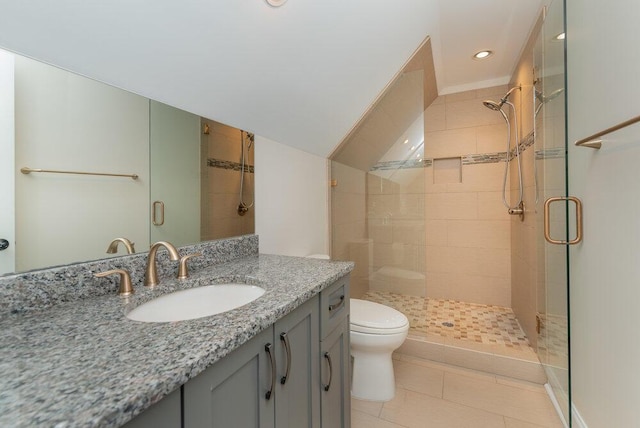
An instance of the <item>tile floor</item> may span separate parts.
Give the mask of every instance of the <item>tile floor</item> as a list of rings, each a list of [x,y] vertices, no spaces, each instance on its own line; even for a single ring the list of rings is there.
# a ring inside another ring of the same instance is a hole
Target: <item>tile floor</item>
[[[405,314],[410,322],[411,333],[415,334],[432,335],[489,345],[498,345],[516,350],[524,350],[530,347],[526,336],[520,327],[512,309],[498,306],[469,303],[452,300],[446,300],[399,294],[388,292],[370,290],[361,298],[390,306]]]
[[[370,402],[352,399],[352,428],[516,428],[559,428],[563,427],[542,385],[517,380],[447,365],[400,354],[394,354],[394,365],[396,377],[396,397],[391,401],[384,403]]]

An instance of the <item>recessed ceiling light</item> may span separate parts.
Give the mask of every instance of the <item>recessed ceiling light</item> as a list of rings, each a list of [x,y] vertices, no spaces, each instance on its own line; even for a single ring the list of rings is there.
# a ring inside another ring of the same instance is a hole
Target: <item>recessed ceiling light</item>
[[[274,7],[278,7],[284,4],[287,0],[266,0],[266,2],[270,5]]]
[[[476,53],[473,56],[474,59],[484,59],[492,55],[494,53],[490,50],[484,50]]]
[[[563,32],[559,34],[554,37],[554,40],[564,40],[565,38],[565,32]]]
[[[411,146],[410,150],[414,150],[415,148],[415,146]]]
[[[403,143],[403,144],[407,144],[409,141],[407,138]]]

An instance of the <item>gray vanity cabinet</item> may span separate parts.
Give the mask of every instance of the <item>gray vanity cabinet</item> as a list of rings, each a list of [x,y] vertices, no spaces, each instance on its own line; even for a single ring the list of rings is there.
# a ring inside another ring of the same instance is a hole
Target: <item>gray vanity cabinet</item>
[[[310,300],[211,367],[184,385],[184,428],[269,428],[275,426],[279,428],[320,428],[319,369],[319,330],[318,297]]]
[[[161,400],[123,426],[123,428],[181,428],[181,391],[179,388]]]
[[[350,374],[348,313],[349,309],[348,276],[341,279],[314,297],[182,386],[182,428],[350,428]],[[160,418],[148,419],[148,423],[134,427],[175,427],[175,415],[180,416],[179,395],[174,393],[170,401],[166,399],[159,403],[171,403],[170,409],[179,409],[169,414],[173,420]],[[132,422],[143,422],[147,420],[144,414]]]
[[[350,412],[350,387],[351,377],[350,373],[349,310],[349,288],[348,277],[344,277],[322,292],[321,297],[321,378],[321,422],[323,428],[347,428],[351,427]]]
[[[266,350],[266,345],[272,345],[270,350],[273,354],[273,329],[269,328],[185,384],[183,388],[183,406],[184,428],[259,428],[274,428],[274,397],[271,393],[268,400],[266,396],[271,387],[272,374],[270,358]]]

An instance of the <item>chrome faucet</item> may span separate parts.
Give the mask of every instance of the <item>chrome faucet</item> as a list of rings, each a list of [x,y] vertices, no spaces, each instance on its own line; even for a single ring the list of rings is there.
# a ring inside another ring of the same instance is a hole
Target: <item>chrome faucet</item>
[[[150,248],[147,264],[145,276],[144,285],[148,287],[153,287],[158,284],[156,261],[156,255],[159,248],[162,247],[166,248],[169,253],[170,260],[177,261],[180,259],[178,252],[174,246],[170,243],[165,241],[160,241],[153,244]]]
[[[112,240],[108,247],[106,253],[113,254],[117,253],[118,245],[120,242],[124,245],[126,249],[128,254],[134,254],[135,252],[134,244],[129,239],[125,238],[117,238]]]

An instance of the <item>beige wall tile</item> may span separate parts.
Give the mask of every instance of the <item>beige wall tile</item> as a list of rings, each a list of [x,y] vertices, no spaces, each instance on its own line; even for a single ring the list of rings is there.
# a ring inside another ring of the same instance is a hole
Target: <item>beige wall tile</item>
[[[459,348],[445,345],[444,352],[444,363],[456,366],[464,367],[470,369],[491,373],[494,364],[492,354],[488,353]]]
[[[478,198],[477,193],[439,193],[437,194],[429,194],[425,195],[425,204],[426,202],[425,212],[427,220],[460,220],[465,219],[472,220],[478,218]]]
[[[334,192],[345,193],[349,193],[366,194],[366,173],[357,169],[344,165],[338,162],[332,161],[331,164],[331,180],[337,180],[338,186],[332,189]]]
[[[445,111],[445,107],[444,103],[442,104],[433,104],[426,109],[424,113],[424,122],[425,132],[441,131],[446,129]]]
[[[393,242],[398,242],[408,244],[421,245],[425,245],[426,236],[424,222],[423,220],[418,220],[414,221],[393,221],[392,231],[393,237]]]
[[[425,224],[426,228],[426,244],[434,246],[445,246],[448,244],[447,229],[447,220],[430,220],[428,219]]]
[[[449,246],[460,247],[487,248],[495,248],[510,249],[510,220],[501,221],[495,220],[449,220],[447,229],[448,231],[448,242]]]
[[[481,101],[474,98],[475,99],[464,101],[446,103],[446,121],[447,129],[453,129],[473,127],[487,125],[504,123],[504,120],[499,113],[486,108]]]
[[[425,139],[424,154],[425,158],[440,158],[453,157],[476,153],[476,128],[464,128],[462,129],[450,129],[442,131],[429,132],[425,132]]]
[[[459,101],[475,100],[477,97],[477,90],[471,90],[445,95],[445,103],[449,104],[450,103],[461,102]]]
[[[504,205],[502,199],[502,192],[478,192],[478,219],[483,220],[505,220],[510,218],[507,212],[507,209]]]
[[[508,89],[508,85],[500,85],[476,90],[476,99],[484,100],[488,99],[496,101],[501,98],[507,93]]]
[[[336,224],[343,224],[358,221],[364,221],[366,213],[365,210],[365,194],[333,193],[332,196],[332,221]]]
[[[520,359],[497,355],[495,357],[493,370],[496,375],[509,376],[515,378],[524,380],[542,385],[548,381],[545,373],[539,361],[528,361]]]
[[[443,362],[444,360],[444,338],[440,336],[435,338],[431,337],[426,340],[408,338],[396,352],[402,357],[403,355],[420,357],[430,361]]]
[[[504,176],[504,162],[498,163],[479,164],[469,165],[463,165],[462,172],[462,183],[458,184],[447,184],[447,192],[469,192],[502,191]]]
[[[507,134],[506,123],[491,125],[477,127],[477,152],[480,153],[506,152],[506,142]]]

